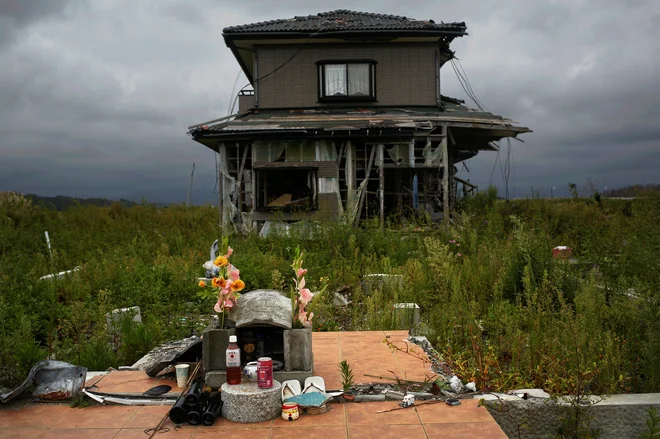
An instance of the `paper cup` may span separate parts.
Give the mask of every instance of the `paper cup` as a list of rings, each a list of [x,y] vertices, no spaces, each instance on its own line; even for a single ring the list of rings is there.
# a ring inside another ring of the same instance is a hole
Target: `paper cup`
[[[179,364],[175,366],[176,374],[177,386],[180,388],[185,388],[188,380],[189,372],[189,368],[190,368],[189,364]]]

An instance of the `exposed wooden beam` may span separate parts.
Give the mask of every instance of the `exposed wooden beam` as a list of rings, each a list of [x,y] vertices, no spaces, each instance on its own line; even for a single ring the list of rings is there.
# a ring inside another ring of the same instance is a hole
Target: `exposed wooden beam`
[[[458,177],[454,177],[454,181],[455,180],[460,183],[461,183],[465,186],[471,187],[473,189],[477,188],[477,186],[469,182]]]
[[[384,200],[385,195],[384,192],[384,173],[385,169],[384,164],[384,145],[379,143],[378,148],[379,160],[380,164],[379,169],[379,191],[380,213],[380,226],[381,230],[384,230],[385,211]]]
[[[237,177],[236,184],[237,188],[238,212],[241,213],[242,211],[243,194],[242,187],[242,181],[246,163],[247,155],[249,147],[247,144],[244,149],[242,159],[240,164],[239,173]],[[239,221],[242,221],[242,217],[243,216],[239,215]]]
[[[446,224],[449,220],[450,211],[449,196],[449,161],[447,131],[448,129],[446,124],[442,124],[442,130],[444,137],[441,142],[442,154],[442,167],[443,171],[442,182],[443,206],[443,219]]]
[[[455,146],[456,144],[456,142],[452,133],[451,129],[447,128],[447,132],[452,145]]]
[[[365,197],[367,190],[366,186],[368,183],[365,186],[364,190],[361,194],[358,203],[358,205],[354,220],[354,224],[358,223],[360,219]],[[376,147],[374,144],[371,151],[367,168],[365,174],[365,180],[368,181],[374,161],[376,149]]]

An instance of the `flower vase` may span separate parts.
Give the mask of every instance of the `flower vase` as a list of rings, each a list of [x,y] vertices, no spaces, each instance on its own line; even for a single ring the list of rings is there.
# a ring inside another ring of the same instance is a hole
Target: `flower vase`
[[[285,371],[290,371],[294,370],[301,371],[311,371],[313,367],[312,336],[312,330],[310,326],[305,328],[284,330],[283,336],[284,342],[284,365]]]

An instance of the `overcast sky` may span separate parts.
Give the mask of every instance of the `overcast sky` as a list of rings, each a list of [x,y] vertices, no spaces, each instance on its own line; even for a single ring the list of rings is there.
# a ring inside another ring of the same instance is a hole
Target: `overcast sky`
[[[556,0],[531,2],[527,0],[364,1],[176,0],[0,0],[0,189],[52,196],[104,197],[184,203],[193,162],[196,166],[193,196],[195,202],[214,202],[214,153],[187,137],[187,125],[227,115],[233,86],[242,87],[247,82],[221,36],[225,26],[317,13],[342,8],[441,21],[466,21],[469,36],[455,40],[451,46],[462,63],[478,98],[490,111],[507,116],[535,131],[521,136],[525,143],[511,141],[512,170],[509,183],[511,195],[528,196],[532,185],[544,197],[554,185],[556,194],[566,194],[569,181],[583,186],[588,178],[600,189],[639,183],[660,183],[660,3],[656,0]],[[461,166],[461,174],[484,189],[491,181],[504,191],[502,172],[506,146],[498,163],[496,152],[483,153],[466,163],[469,173]],[[449,64],[442,71],[442,94],[468,100]]]

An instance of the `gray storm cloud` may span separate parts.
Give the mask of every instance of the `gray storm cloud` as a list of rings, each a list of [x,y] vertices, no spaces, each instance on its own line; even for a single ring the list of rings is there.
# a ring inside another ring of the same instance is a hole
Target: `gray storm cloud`
[[[0,0],[0,189],[54,195],[148,198],[154,201],[184,202],[192,163],[197,163],[193,199],[198,202],[214,202],[214,155],[185,135],[187,125],[227,115],[233,87],[247,83],[221,37],[223,26],[309,14],[340,8],[395,14],[439,21],[467,21],[469,36],[455,41],[452,46],[465,68],[475,92],[490,111],[510,117],[535,131],[511,143],[512,175],[509,182],[512,194],[527,196],[532,185],[546,195],[554,185],[556,194],[565,193],[569,182],[584,183],[588,177],[602,188],[645,182],[659,183],[660,89],[660,3],[652,1],[483,1],[410,2],[390,1],[334,2],[331,8],[326,1],[199,1],[193,2],[169,0],[142,2],[119,0],[109,2]],[[508,148],[504,142],[498,161],[496,153],[483,153],[466,163],[469,173],[461,166],[461,175],[484,188],[491,182],[503,188],[502,169]],[[468,100],[449,64],[442,71],[443,94]]]

